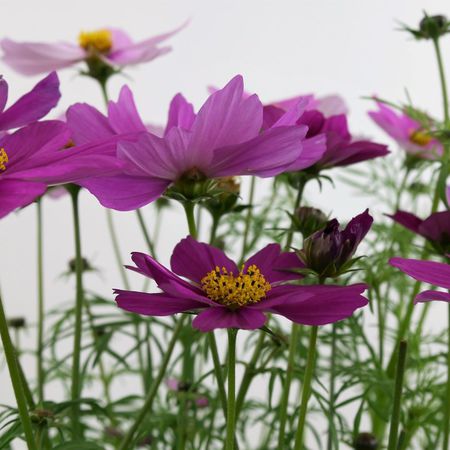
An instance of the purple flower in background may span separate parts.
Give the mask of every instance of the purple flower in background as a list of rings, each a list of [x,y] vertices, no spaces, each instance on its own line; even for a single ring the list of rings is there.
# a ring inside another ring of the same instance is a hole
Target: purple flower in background
[[[379,126],[390,136],[409,154],[415,157],[425,159],[437,159],[442,155],[443,149],[442,144],[431,136],[424,130],[419,122],[413,119],[403,112],[398,112],[384,104],[377,101],[378,111],[369,111],[369,115],[373,120]]]
[[[219,249],[187,237],[175,247],[171,260],[171,271],[160,264],[151,257],[141,253],[133,253],[132,258],[137,267],[127,267],[132,270],[154,279],[162,293],[148,293],[115,289],[117,303],[120,308],[143,315],[164,316],[190,311],[199,312],[193,322],[193,326],[201,331],[205,332],[220,328],[258,329],[266,323],[266,313],[279,314],[294,322],[309,325],[321,325],[338,321],[350,316],[355,310],[366,305],[368,301],[361,295],[367,285],[336,286],[328,285],[309,286],[289,285],[284,283],[300,277],[294,270],[304,267],[294,253],[282,253],[279,244],[270,244],[246,261],[241,269]]]
[[[427,261],[395,257],[390,259],[389,263],[393,266],[399,269],[414,279],[428,283],[445,289],[450,290],[450,265],[432,261]],[[442,301],[450,302],[450,293],[446,292],[432,290],[428,290],[421,293],[416,297],[415,302]]]
[[[5,109],[8,98],[8,85],[5,79],[0,76],[0,132],[18,128],[36,121],[45,116],[51,109],[57,105],[61,95],[59,89],[59,80],[56,73],[52,72],[34,86],[32,90],[18,99],[14,104]]]
[[[113,177],[97,178],[82,184],[97,197],[102,205],[119,210],[132,210],[143,206],[157,199],[171,186],[173,190],[186,196],[197,195],[197,186],[208,186],[208,180],[229,176],[252,175],[263,177],[271,177],[284,171],[302,153],[301,142],[306,132],[306,127],[280,125],[261,134],[262,114],[262,106],[256,94],[243,99],[243,81],[241,76],[236,76],[223,88],[210,96],[196,115],[193,108],[180,94],[172,100],[167,124],[163,138],[149,133],[142,133],[135,142],[119,142],[117,149],[117,157],[124,165],[123,173]]]
[[[415,233],[427,239],[440,254],[450,253],[450,211],[446,211],[433,213],[427,218],[423,220],[411,213],[399,210],[393,215],[389,215],[394,221]]]
[[[340,223],[335,219],[329,221],[325,227],[305,239],[303,249],[298,253],[307,268],[312,270],[321,277],[334,277],[348,269],[351,263],[351,259],[355,253],[357,248],[371,227],[373,220],[367,209],[365,212],[353,218],[343,230],[340,230]]]
[[[332,96],[322,99],[317,99],[310,95],[282,101],[264,106],[264,127],[269,128],[298,102],[302,100],[306,103],[305,110],[295,122],[299,125],[306,125],[308,129],[303,146],[325,143],[325,147],[321,153],[309,152],[316,158],[311,160],[309,165],[295,163],[290,167],[291,171],[304,169],[311,166],[313,172],[328,168],[353,164],[377,157],[384,156],[389,153],[386,146],[366,140],[355,140],[350,133],[348,128],[345,103],[339,96]]]
[[[106,28],[90,32],[82,32],[79,36],[79,45],[66,42],[51,43],[18,42],[8,39],[1,40],[0,45],[3,51],[3,61],[19,73],[26,75],[33,75],[61,69],[74,65],[82,61],[99,60],[111,67],[117,68],[147,62],[167,53],[172,49],[168,46],[159,47],[158,45],[178,32],[182,27],[169,32],[135,43],[123,30],[112,28]]]

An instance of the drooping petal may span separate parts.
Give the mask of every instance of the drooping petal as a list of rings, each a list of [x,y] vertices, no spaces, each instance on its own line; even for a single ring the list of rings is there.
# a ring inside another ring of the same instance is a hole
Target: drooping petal
[[[208,332],[215,329],[226,328],[233,328],[249,330],[257,329],[263,326],[267,320],[265,315],[260,311],[248,308],[241,308],[234,310],[224,307],[218,306],[208,308],[199,313],[192,323],[195,328],[203,332]]]
[[[146,127],[138,113],[134,100],[133,95],[129,87],[125,85],[122,88],[117,102],[110,101],[108,105],[108,116],[109,122],[115,133],[118,134],[147,131]]]
[[[326,134],[321,134],[316,136],[309,138],[304,139],[301,144],[302,146],[302,151],[299,157],[290,165],[288,167],[285,171],[297,171],[305,169],[312,166],[318,162],[322,159],[327,149],[326,142]]]
[[[166,294],[148,293],[115,289],[113,293],[117,294],[115,299],[119,307],[127,311],[149,316],[165,316],[206,307],[203,303],[198,302],[194,300],[190,300],[186,298],[172,297]]]
[[[392,215],[387,215],[396,222],[415,233],[420,234],[419,228],[423,221],[422,219],[411,213],[402,210],[398,210]]]
[[[192,134],[189,147],[193,162],[210,161],[213,156],[211,152],[215,149],[242,143],[251,139],[258,135],[262,124],[262,105],[256,95],[243,99],[243,80],[241,76],[236,76],[222,89],[217,91],[210,96],[199,111],[192,127]]]
[[[46,191],[47,186],[42,183],[32,182],[10,179],[0,179],[0,219],[4,217],[18,208],[26,206],[32,202]]]
[[[159,198],[169,186],[170,181],[154,178],[133,176],[122,174],[123,175],[105,176],[92,178],[88,178],[77,183],[84,187],[97,198],[100,203],[105,207],[121,211],[126,211],[135,210],[144,206]]]
[[[88,104],[84,103],[78,103],[68,108],[66,115],[66,120],[71,132],[73,141],[78,145],[88,144],[116,135],[108,120],[100,111]]]
[[[291,295],[286,295],[284,301],[274,305],[270,305],[270,311],[282,315],[292,321],[300,324],[309,325],[323,325],[336,322],[344,319],[352,315],[354,311],[368,304],[368,300],[361,295],[367,287],[365,284],[359,284],[347,286],[334,286],[330,285],[318,286],[305,286],[297,287],[298,292],[293,291]],[[304,295],[300,295],[302,289]]]
[[[171,267],[173,272],[188,279],[200,284],[202,278],[217,267],[221,268],[224,267],[229,272],[238,273],[239,271],[235,263],[225,255],[223,251],[208,244],[199,242],[190,236],[188,236],[180,241],[174,249],[171,259]]]
[[[368,141],[356,141],[349,144],[343,143],[344,144],[338,143],[332,150],[325,152],[323,159],[320,163],[322,167],[336,167],[345,166],[388,155],[389,153],[388,146]]]
[[[32,90],[20,98],[11,106],[0,115],[0,130],[7,130],[17,128],[38,120],[45,116],[49,111],[57,105],[61,95],[59,89],[59,80],[56,72],[52,72],[34,86]]]
[[[427,302],[432,301],[439,301],[450,302],[450,293],[446,292],[430,290],[429,290],[422,292],[416,296],[415,301],[415,303]]]
[[[16,42],[9,39],[3,39],[0,43],[3,53],[3,61],[8,65],[18,72],[25,75],[34,75],[64,68],[83,60],[86,56],[85,51],[78,46],[68,43],[60,43],[52,44],[44,43]]]
[[[0,75],[0,112],[4,112],[3,111],[6,105],[8,97],[8,85],[5,79]]]
[[[450,240],[450,211],[440,211],[432,214],[420,224],[419,233],[432,241],[438,242],[443,241]]]
[[[284,171],[300,156],[302,151],[301,142],[305,135],[306,131],[303,127],[294,126],[292,127],[279,127],[270,129],[250,141],[235,146],[217,149],[214,153],[214,157],[212,162],[208,168],[206,174],[212,177],[232,176],[243,175],[256,175],[262,177],[271,177]]]
[[[167,135],[171,128],[176,127],[182,128],[186,130],[190,130],[194,122],[196,116],[194,112],[193,105],[186,100],[183,95],[178,94],[171,100],[169,111],[167,123],[164,135]]]
[[[395,257],[390,259],[389,262],[392,266],[396,267],[408,275],[417,280],[426,282],[446,289],[450,289],[450,265],[432,261],[427,261]]]

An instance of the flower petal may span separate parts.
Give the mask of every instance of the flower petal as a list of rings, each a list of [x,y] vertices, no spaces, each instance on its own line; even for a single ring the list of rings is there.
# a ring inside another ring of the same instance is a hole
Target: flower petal
[[[285,171],[297,171],[305,169],[313,165],[321,160],[325,153],[327,149],[326,142],[326,134],[320,134],[303,140],[301,144],[302,146],[302,150],[300,155]]]
[[[204,243],[200,243],[190,236],[188,236],[180,241],[176,246],[171,257],[171,267],[173,272],[188,279],[200,284],[202,278],[205,276],[217,266],[220,268],[225,267],[228,272],[238,273],[239,271],[235,263],[225,255],[223,251],[217,248]]]
[[[430,290],[429,290],[422,292],[416,296],[415,301],[415,303],[418,303],[432,301],[439,301],[450,302],[450,293],[446,292]]]
[[[0,77],[0,112],[4,112],[3,111],[6,105],[8,97],[8,85],[5,79],[1,76]]]
[[[196,301],[178,297],[172,297],[166,294],[148,293],[115,289],[114,292],[117,295],[115,299],[119,307],[127,311],[150,316],[165,316],[205,307],[204,304]]]
[[[450,289],[450,265],[432,261],[427,261],[395,257],[390,259],[389,262],[392,266],[396,267],[408,275],[417,280],[429,283],[446,289]]]
[[[21,97],[11,106],[0,115],[0,130],[7,130],[23,126],[40,119],[46,115],[50,110],[56,106],[61,96],[59,89],[59,80],[56,72],[52,72],[47,76],[35,85],[31,91]]]
[[[32,202],[46,191],[47,186],[42,183],[31,182],[11,179],[0,179],[0,219],[4,217],[18,208],[26,206]]]
[[[411,213],[402,210],[398,210],[395,214],[391,215],[386,215],[401,225],[415,233],[420,234],[419,228],[423,221],[422,219]]]
[[[199,313],[192,323],[195,328],[203,332],[208,332],[220,328],[233,328],[249,330],[257,329],[263,326],[268,318],[260,311],[247,308],[241,308],[234,310],[219,306],[217,307],[210,307]]]
[[[171,128],[176,127],[182,128],[186,130],[190,130],[195,120],[196,116],[194,112],[193,105],[186,100],[181,94],[177,94],[171,101],[169,111],[166,129],[165,130],[164,135],[167,135]]]

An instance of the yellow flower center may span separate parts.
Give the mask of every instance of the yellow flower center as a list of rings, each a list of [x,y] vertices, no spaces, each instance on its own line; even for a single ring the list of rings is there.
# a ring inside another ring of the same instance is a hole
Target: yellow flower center
[[[5,148],[0,148],[0,171],[5,171],[6,169],[6,165],[9,161],[8,155],[4,149]]]
[[[234,307],[241,307],[250,304],[259,302],[266,297],[267,292],[271,289],[271,285],[267,281],[256,265],[250,265],[244,273],[244,268],[235,276],[232,272],[228,272],[225,267],[219,268],[218,266],[201,279],[201,286],[203,290],[210,299],[225,306]]]
[[[86,50],[91,50],[96,51],[100,53],[107,53],[111,50],[112,46],[112,32],[107,29],[102,29],[97,31],[85,32],[81,32],[78,39],[79,41],[79,45]]]
[[[411,142],[422,147],[423,147],[427,145],[432,141],[432,137],[427,133],[419,130],[415,130],[411,132],[409,137]]]

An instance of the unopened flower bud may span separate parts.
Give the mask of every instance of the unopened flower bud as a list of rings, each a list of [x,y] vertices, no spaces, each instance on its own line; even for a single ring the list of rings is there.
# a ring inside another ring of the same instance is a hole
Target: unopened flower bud
[[[13,317],[8,320],[8,325],[9,327],[17,329],[24,328],[26,327],[26,319],[23,317]]]
[[[364,432],[359,434],[356,438],[354,442],[353,447],[355,450],[377,450],[378,448],[378,442],[375,436],[370,433]]]
[[[88,271],[92,271],[93,269],[89,262],[86,258],[82,258],[82,270],[83,272]],[[74,258],[70,260],[68,264],[69,266],[69,272],[71,273],[75,273],[76,271],[76,259]]]
[[[210,211],[213,216],[217,215],[219,217],[232,211],[233,211],[240,193],[240,180],[236,177],[223,177],[215,180],[215,186],[211,192],[211,198],[204,203],[204,206]]]
[[[298,230],[302,233],[303,237],[306,238],[315,232],[323,228],[326,224],[328,220],[327,216],[320,210],[315,208],[309,207],[299,207],[295,213],[294,220],[294,224]]]
[[[30,413],[30,418],[32,422],[41,425],[47,424],[48,420],[52,418],[54,415],[52,411],[44,409],[36,409]]]
[[[425,16],[420,22],[419,26],[422,37],[426,39],[437,39],[441,36],[448,32],[449,27],[449,23],[447,19],[444,15],[435,15],[433,16]]]

